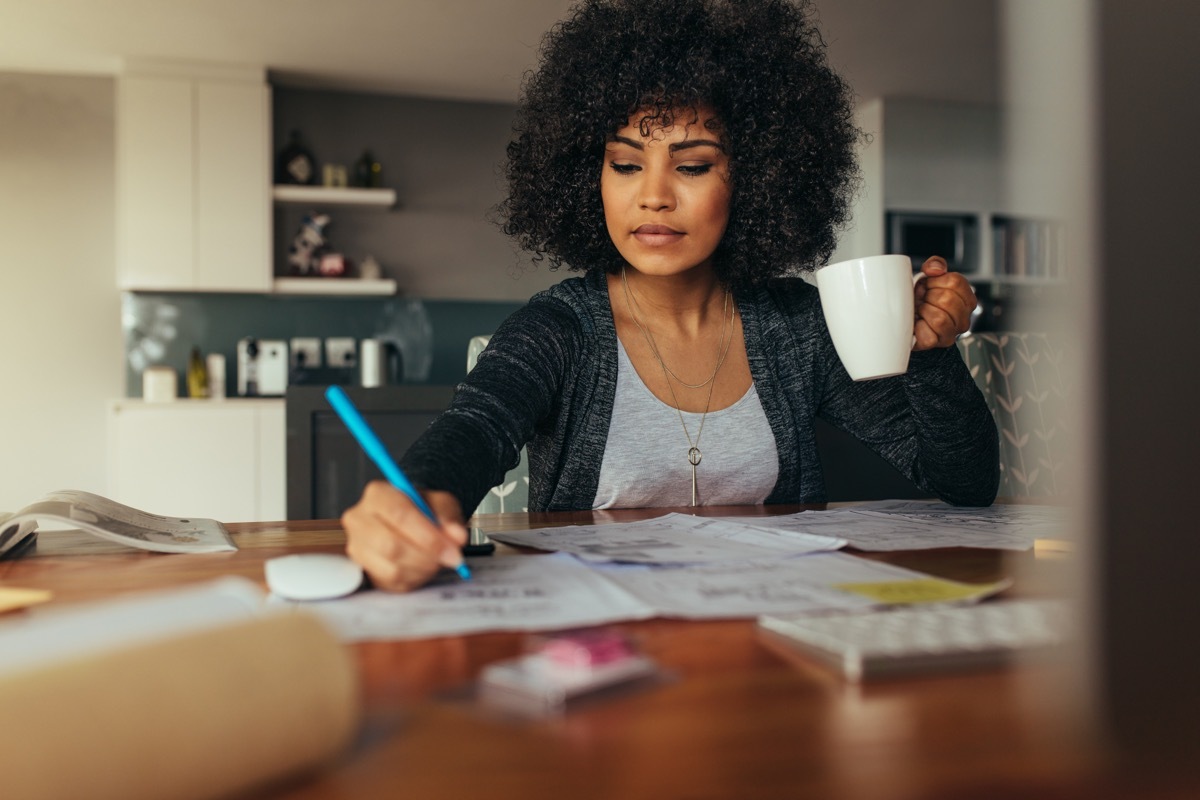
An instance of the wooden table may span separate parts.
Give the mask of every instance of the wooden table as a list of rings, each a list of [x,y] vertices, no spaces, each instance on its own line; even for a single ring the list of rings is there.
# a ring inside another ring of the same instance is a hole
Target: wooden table
[[[1052,697],[1070,677],[1061,663],[902,679],[855,687],[758,635],[751,620],[697,622],[660,619],[619,624],[670,675],[665,682],[643,690],[578,705],[559,718],[530,721],[500,716],[476,704],[472,685],[483,665],[522,653],[526,634],[495,633],[401,642],[351,644],[361,669],[366,719],[356,745],[332,769],[261,792],[264,797],[309,798],[641,798],[857,798],[1200,797],[1194,774],[1154,771],[1118,763],[1061,718]],[[35,552],[0,564],[0,582],[54,591],[56,604],[87,600],[235,574],[263,583],[263,561],[287,552],[340,552],[344,538],[335,521],[230,524],[240,552],[184,556],[142,553],[71,533],[43,533]],[[958,548],[873,556],[952,579],[981,582],[1016,576],[1016,594],[1037,594],[1053,584],[1063,562],[1034,555]],[[645,517],[647,512],[480,515],[475,523],[490,530]],[[500,545],[498,558],[517,553]],[[801,508],[780,506],[770,511],[784,513]],[[704,513],[737,513],[714,507]]]

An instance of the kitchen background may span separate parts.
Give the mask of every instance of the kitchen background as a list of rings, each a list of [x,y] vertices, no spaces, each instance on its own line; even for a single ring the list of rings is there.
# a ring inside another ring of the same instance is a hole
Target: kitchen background
[[[528,296],[565,276],[525,263],[486,217],[500,194],[496,169],[509,136],[512,102],[317,87],[282,72],[270,74],[265,152],[272,158],[296,129],[319,163],[352,165],[368,147],[382,166],[383,185],[396,191],[395,207],[329,207],[328,238],[356,264],[371,254],[397,289],[390,296],[295,296],[264,289],[232,292],[192,286],[183,291],[129,278],[118,213],[122,191],[120,65],[101,75],[92,70],[4,69],[0,64],[0,235],[6,244],[0,295],[7,311],[3,358],[7,389],[1,398],[0,438],[22,466],[6,468],[0,487],[0,508],[15,508],[48,491],[65,486],[112,494],[129,462],[166,472],[180,486],[195,480],[181,470],[198,459],[192,446],[157,429],[140,455],[116,456],[131,439],[114,420],[137,405],[142,382],[131,356],[165,330],[154,322],[169,319],[170,336],[153,360],[176,370],[179,394],[190,349],[226,356],[226,394],[233,395],[238,339],[382,335],[407,342],[404,381],[443,384],[462,378],[468,337],[490,331]],[[884,250],[883,217],[889,208],[977,214],[985,231],[993,213],[1044,213],[1044,208],[1008,208],[1003,195],[1004,153],[997,67],[997,4],[983,1],[960,13],[960,4],[924,3],[921,10],[946,23],[936,31],[920,23],[936,57],[917,64],[928,96],[886,85],[902,73],[846,67],[860,94],[860,123],[875,136],[863,154],[866,183],[856,219],[836,257]],[[286,274],[285,249],[308,207],[275,204],[265,212],[267,273]],[[977,276],[980,295],[1028,293],[1031,303],[1054,289],[994,278],[986,271]],[[233,231],[226,243],[217,235],[202,266],[246,256]],[[911,61],[911,51],[889,49],[891,32],[866,31],[876,57]],[[864,41],[839,32],[831,12],[835,62],[837,42]],[[178,172],[167,169],[154,178],[173,186]],[[191,258],[181,245],[163,264]],[[160,507],[160,513],[198,513],[205,509]],[[182,402],[173,428],[188,428]],[[886,29],[888,20],[876,14],[871,21]]]
[[[502,197],[498,160],[510,135],[511,105],[455,102],[376,94],[276,86],[270,91],[272,155],[277,157],[297,134],[314,162],[314,180],[320,183],[327,168],[342,169],[353,182],[356,163],[368,154],[381,167],[378,184],[396,192],[391,208],[275,202],[270,254],[274,276],[285,277],[294,271],[288,261],[289,245],[306,219],[319,211],[331,219],[323,231],[328,249],[346,255],[353,275],[368,257],[379,263],[383,278],[394,280],[400,294],[389,297],[299,297],[286,294],[134,291],[123,294],[122,313],[126,359],[125,394],[140,397],[142,370],[148,362],[175,367],[178,394],[187,396],[186,370],[192,349],[225,357],[225,394],[237,394],[237,342],[244,337],[289,341],[296,337],[379,338],[397,345],[404,356],[402,382],[453,384],[463,377],[465,345],[471,336],[488,333],[534,291],[567,275],[532,266],[489,221],[490,210]],[[870,196],[883,198],[883,209],[978,216],[984,226],[1004,209],[1002,122],[998,108],[984,104],[901,98],[861,104],[859,116],[875,138],[867,162]],[[975,330],[1007,330],[1012,309],[1054,301],[1057,283],[1003,275],[1000,265],[979,262],[982,250],[996,243],[975,240],[971,259],[981,304]],[[894,248],[878,219],[874,226],[858,222],[834,258]],[[323,279],[337,286],[350,278]]]
[[[1070,691],[1087,731],[1121,720],[1121,737],[1149,753],[1194,750],[1196,703],[1177,691],[1198,671],[1195,652],[1168,659],[1145,659],[1167,636],[1196,627],[1189,596],[1196,553],[1194,512],[1186,501],[1195,484],[1194,335],[1191,324],[1200,275],[1193,263],[1198,158],[1185,133],[1195,128],[1196,4],[1182,0],[816,0],[833,61],[860,94],[860,107],[909,97],[1004,108],[1006,200],[1026,215],[1063,214],[1080,226],[1070,290],[1038,324],[1057,328],[1078,351],[1072,425],[1082,488],[1076,508],[1082,557],[1061,562],[1091,617]],[[111,467],[108,421],[113,403],[126,394],[116,233],[115,80],[127,55],[269,65],[279,87],[316,81],[345,90],[505,104],[514,101],[520,72],[531,63],[538,35],[561,16],[569,0],[522,0],[510,3],[351,0],[302,6],[291,0],[175,0],[169,4],[134,0],[8,0],[0,3],[0,398],[0,509],[16,507],[61,486],[105,492]],[[201,442],[158,447],[150,461],[179,482]],[[859,205],[858,224],[883,219],[884,193],[877,182]],[[175,403],[177,407],[254,409],[266,401]],[[870,175],[882,176],[884,141],[863,153]],[[846,238],[873,244],[861,226]],[[446,264],[450,274],[475,265]]]
[[[311,278],[333,282],[329,294],[320,296],[250,293],[136,291],[122,295],[127,396],[140,397],[143,358],[148,344],[157,362],[177,367],[179,394],[186,396],[185,372],[192,347],[226,357],[226,395],[236,395],[237,342],[244,337],[289,341],[295,337],[379,338],[397,345],[403,354],[403,382],[452,384],[464,377],[467,342],[474,335],[489,333],[533,292],[566,276],[529,263],[487,219],[491,208],[502,198],[497,163],[511,132],[512,106],[275,86],[271,92],[272,157],[285,150],[294,131],[315,160],[316,181],[321,182],[326,164],[343,166],[353,180],[354,165],[368,150],[381,169],[380,185],[396,191],[393,207],[275,203],[271,239],[272,271],[279,278],[292,274],[287,259],[289,246],[306,217],[318,211],[331,219],[322,232],[329,249],[346,255],[353,275],[369,256],[381,265],[382,277],[396,281],[396,296],[339,296],[334,289],[353,278]]]

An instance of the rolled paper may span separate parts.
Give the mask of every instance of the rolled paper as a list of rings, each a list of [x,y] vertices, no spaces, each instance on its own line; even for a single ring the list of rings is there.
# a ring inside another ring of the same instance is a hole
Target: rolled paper
[[[0,783],[5,797],[39,800],[79,797],[130,800],[212,798],[236,793],[325,765],[349,744],[359,723],[360,703],[356,668],[344,647],[322,623],[312,615],[279,613],[19,670],[0,677]]]

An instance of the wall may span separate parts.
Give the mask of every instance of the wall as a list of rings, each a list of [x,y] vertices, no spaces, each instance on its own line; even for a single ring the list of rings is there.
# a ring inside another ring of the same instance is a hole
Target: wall
[[[838,246],[829,263],[884,253],[884,143],[883,137],[884,101],[880,97],[858,102],[855,111],[855,123],[870,138],[859,145],[858,154],[862,184],[856,196],[851,223],[839,238]]]
[[[983,212],[1016,211],[1005,207],[1002,198],[1005,157],[1002,146],[1003,114],[994,106],[901,98],[889,98],[884,105],[884,202],[887,209],[908,210]]]
[[[0,445],[5,453],[0,475],[0,509],[13,510],[49,491],[64,488],[104,491],[105,401],[122,393],[119,295],[115,286],[114,239],[114,86],[110,78],[0,73],[0,240],[4,244],[0,268],[0,305],[3,309],[3,332],[0,339]]]
[[[1011,137],[1029,135],[1015,129],[1007,117],[1009,109],[1002,106],[907,97],[861,99],[856,110],[856,124],[872,138],[859,149],[863,181],[851,222],[830,262],[888,251],[885,217],[888,210],[1039,216],[1065,221],[1054,193],[1013,192],[1013,173],[1032,169],[1040,175],[1051,174],[1044,166],[1014,163],[1013,148],[1027,149],[1027,141],[1012,142]],[[981,311],[972,324],[973,331],[1045,330],[1053,312],[1065,302],[1065,285],[1000,283],[977,278],[973,281]],[[993,245],[986,223],[978,231],[980,273],[991,274]],[[1070,150],[1057,152],[1059,165],[1073,162]]]
[[[273,87],[274,153],[283,149],[292,130],[298,130],[319,164],[340,163],[352,174],[354,163],[368,147],[383,167],[383,184],[396,189],[400,208],[394,212],[329,208],[333,221],[328,231],[331,242],[356,261],[371,253],[381,262],[386,276],[396,278],[403,293],[414,297],[520,301],[567,276],[530,263],[488,219],[488,212],[503,196],[499,169],[512,133],[513,105],[431,100],[374,94]],[[302,219],[304,208],[280,207],[275,210],[276,272],[285,273],[283,256]]]
[[[1003,114],[995,106],[906,98],[873,98],[859,101],[855,114],[856,123],[871,139],[860,147],[859,156],[863,182],[855,205],[853,223],[843,236],[832,261],[885,252],[885,215],[888,210],[972,213],[1015,212],[1005,193],[1006,158],[1003,143]]]

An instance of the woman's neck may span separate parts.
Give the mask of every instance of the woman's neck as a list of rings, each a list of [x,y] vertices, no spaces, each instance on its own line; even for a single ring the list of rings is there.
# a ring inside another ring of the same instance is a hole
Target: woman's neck
[[[623,275],[609,276],[610,296],[622,298],[622,305],[626,295],[626,286],[633,305],[633,313],[642,318],[642,322],[659,329],[668,328],[693,337],[715,320],[720,320],[725,310],[725,289],[712,269],[699,267],[684,273],[665,276],[657,276],[639,272],[628,267]]]

